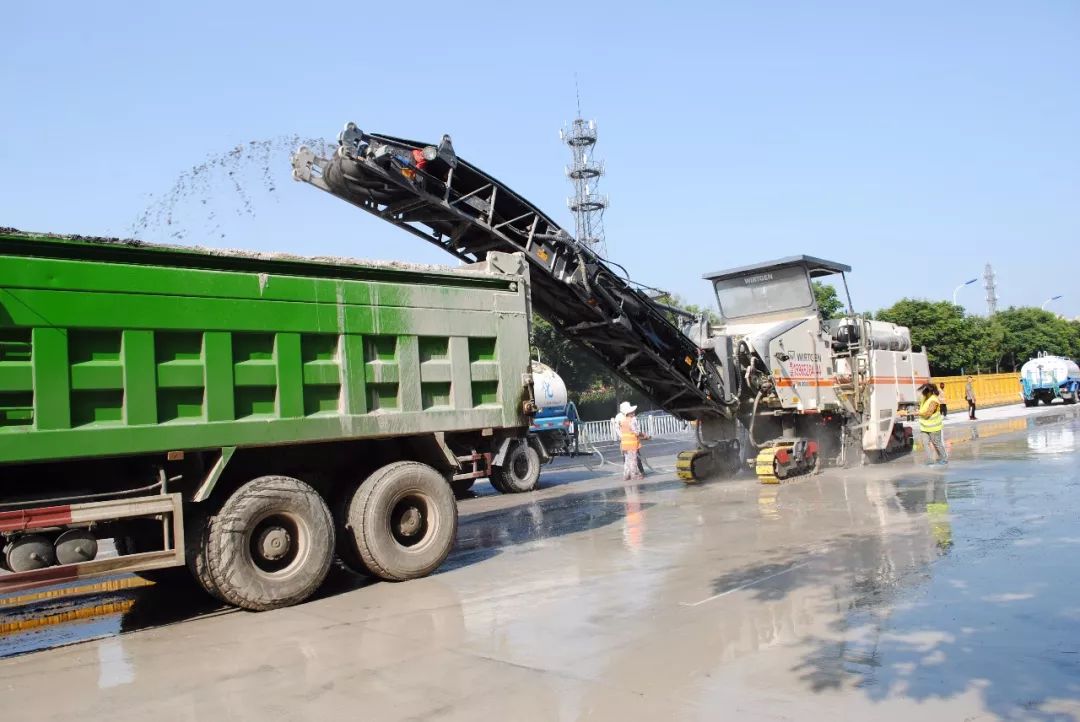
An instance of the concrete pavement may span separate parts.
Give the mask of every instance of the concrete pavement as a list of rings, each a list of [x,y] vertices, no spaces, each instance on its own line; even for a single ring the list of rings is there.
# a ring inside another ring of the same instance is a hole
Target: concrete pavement
[[[992,407],[984,409],[977,409],[976,416],[978,421],[998,421],[1011,418],[1024,418],[1032,416],[1064,411],[1070,409],[1070,406],[1058,401],[1049,406],[1042,405],[1034,407],[1027,407],[1021,402],[1014,404]],[[969,424],[966,407],[961,409],[950,409],[946,422],[946,426],[953,426]]]

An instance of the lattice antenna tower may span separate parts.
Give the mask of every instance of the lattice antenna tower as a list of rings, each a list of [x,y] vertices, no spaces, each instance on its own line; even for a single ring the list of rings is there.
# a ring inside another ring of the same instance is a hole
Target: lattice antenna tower
[[[984,275],[988,316],[993,316],[997,311],[998,297],[996,291],[996,276],[990,263],[986,263]]]
[[[604,174],[604,164],[593,156],[597,138],[596,121],[583,119],[580,106],[579,94],[577,118],[560,131],[560,137],[571,151],[572,163],[565,169],[573,187],[573,195],[566,200],[574,217],[576,239],[602,257],[606,257],[607,251],[603,225],[603,214],[608,205],[608,198],[598,192],[597,187],[600,179]]]

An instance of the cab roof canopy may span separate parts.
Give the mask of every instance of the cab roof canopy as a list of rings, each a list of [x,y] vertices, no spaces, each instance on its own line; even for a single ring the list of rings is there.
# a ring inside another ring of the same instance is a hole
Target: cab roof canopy
[[[807,268],[812,279],[852,271],[851,266],[807,255],[797,255],[760,263],[704,274],[703,278],[714,282],[731,278],[788,267],[802,266]]]

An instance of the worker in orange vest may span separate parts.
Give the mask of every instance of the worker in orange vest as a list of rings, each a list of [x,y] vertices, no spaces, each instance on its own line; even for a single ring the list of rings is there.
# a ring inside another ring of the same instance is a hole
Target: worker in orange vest
[[[621,419],[619,423],[620,446],[624,457],[624,481],[644,479],[639,462],[639,454],[642,439],[646,438],[641,432],[636,416],[636,407],[625,401],[620,404],[620,413]]]

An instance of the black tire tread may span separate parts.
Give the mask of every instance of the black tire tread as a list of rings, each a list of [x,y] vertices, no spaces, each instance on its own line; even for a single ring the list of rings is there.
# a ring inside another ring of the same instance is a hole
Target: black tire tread
[[[374,572],[368,567],[354,546],[351,542],[353,535],[351,526],[349,522],[349,512],[352,500],[358,489],[359,484],[353,484],[346,487],[343,493],[339,494],[335,500],[332,510],[334,519],[336,539],[335,551],[340,561],[351,571],[367,576],[376,576]]]
[[[468,493],[472,488],[475,482],[475,479],[465,479],[467,480],[451,481],[450,484],[451,488],[455,496],[462,496]]]
[[[354,503],[360,505],[360,517],[366,519],[377,487],[389,476],[398,473],[401,468],[415,467],[419,470],[434,470],[428,465],[413,461],[399,461],[387,465],[376,471],[360,486],[354,499]],[[412,577],[387,569],[378,562],[372,552],[365,533],[355,535],[357,550],[365,566],[374,575],[386,581],[406,581]],[[457,527],[457,517],[455,513],[449,521],[452,529],[451,539],[456,539]],[[437,569],[445,559],[453,545],[452,542],[432,570]]]
[[[505,494],[512,493],[505,488],[502,477],[502,467],[493,467],[489,481],[492,487],[501,494]]]
[[[332,563],[334,544],[334,524],[329,510],[321,495],[304,482],[286,476],[264,476],[251,481],[239,488],[225,503],[220,512],[212,517],[207,527],[207,571],[217,589],[226,602],[254,611],[264,611],[299,603],[315,592],[324,580]],[[298,494],[306,497],[323,513],[326,529],[331,541],[330,551],[320,563],[320,569],[313,575],[303,591],[283,600],[262,600],[246,595],[242,585],[236,579],[238,568],[236,561],[237,550],[233,544],[220,543],[220,537],[244,523],[243,509],[255,499],[277,499],[294,500]]]
[[[492,485],[500,492],[506,494],[524,493],[535,490],[538,486],[540,465],[539,454],[527,441],[520,441],[516,448],[508,452],[504,465],[495,468],[491,481]],[[520,452],[527,454],[530,460],[530,467],[537,469],[537,477],[528,488],[521,488],[516,485],[513,475],[512,456]]]
[[[191,527],[185,533],[185,554],[187,567],[191,574],[199,585],[207,594],[221,602],[228,603],[211,576],[208,561],[209,528],[214,516],[207,508],[187,513],[197,515],[192,521]],[[204,506],[210,502],[204,502],[199,506]]]

